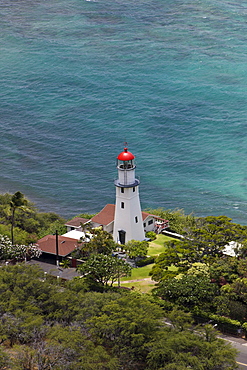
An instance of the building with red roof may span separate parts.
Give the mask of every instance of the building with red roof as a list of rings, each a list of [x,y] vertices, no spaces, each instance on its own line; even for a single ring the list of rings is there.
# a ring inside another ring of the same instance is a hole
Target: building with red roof
[[[82,231],[82,226],[89,222],[91,220],[84,218],[79,217],[75,217],[71,220],[66,222],[65,226],[67,227],[67,232],[74,230],[81,231]]]
[[[66,257],[67,256],[76,249],[78,242],[78,240],[58,235],[58,255],[62,257]],[[45,254],[53,255],[56,256],[56,235],[47,235],[37,241],[36,244],[42,251]]]
[[[93,228],[98,227],[102,227],[102,229],[110,233],[113,233],[114,221],[115,209],[115,205],[111,204],[107,204],[100,212],[91,219],[91,224]],[[143,227],[145,232],[150,231],[154,231],[158,233],[159,233],[166,228],[169,227],[169,221],[161,218],[158,216],[145,212],[141,212],[142,216]]]

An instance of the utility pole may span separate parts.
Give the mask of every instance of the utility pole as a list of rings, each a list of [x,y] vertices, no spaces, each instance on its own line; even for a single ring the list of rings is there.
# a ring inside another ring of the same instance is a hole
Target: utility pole
[[[56,264],[58,268],[59,266],[59,257],[58,242],[58,232],[56,229]]]

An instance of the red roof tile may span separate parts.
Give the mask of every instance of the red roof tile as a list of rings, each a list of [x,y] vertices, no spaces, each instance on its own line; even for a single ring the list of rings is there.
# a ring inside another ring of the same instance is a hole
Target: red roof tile
[[[97,223],[101,225],[107,225],[114,221],[115,211],[115,205],[111,204],[107,204],[100,212],[91,219],[91,221]],[[163,219],[156,215],[153,215],[146,212],[142,212],[142,217],[143,221],[149,216],[151,216],[155,218],[155,219],[167,221]]]
[[[151,214],[146,212],[142,212],[142,215],[143,221],[149,216],[150,216],[156,219],[157,220],[163,221],[167,221],[168,223],[168,220],[166,220],[156,215]]]
[[[80,225],[83,224],[89,221],[89,219],[87,219],[79,217],[76,217],[71,220],[66,222],[65,226],[66,225],[67,226],[78,227],[82,226]]]
[[[91,221],[97,223],[101,225],[107,225],[114,221],[115,211],[115,205],[111,204],[107,204],[100,212],[91,219]]]
[[[74,239],[58,235],[58,254],[61,256],[66,256],[72,252],[77,246],[77,239]],[[56,255],[56,235],[48,235],[38,240],[36,244],[43,252],[51,254]]]

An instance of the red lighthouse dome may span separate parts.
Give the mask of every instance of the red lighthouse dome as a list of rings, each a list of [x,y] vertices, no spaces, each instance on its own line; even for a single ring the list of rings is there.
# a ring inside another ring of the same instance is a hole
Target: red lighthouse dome
[[[117,158],[118,160],[123,161],[130,161],[134,159],[136,157],[130,152],[129,152],[127,148],[124,148],[124,151],[119,154]]]

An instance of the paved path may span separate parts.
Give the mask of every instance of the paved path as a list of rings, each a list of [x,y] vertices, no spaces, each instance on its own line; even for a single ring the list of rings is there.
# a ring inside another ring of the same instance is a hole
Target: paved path
[[[246,370],[247,368],[247,342],[245,339],[232,337],[225,335],[220,335],[221,338],[231,343],[232,346],[236,348],[239,352],[237,356],[237,363],[239,367],[239,369],[244,370]]]
[[[150,278],[152,277],[148,277],[148,278],[137,279],[131,280],[125,280],[120,282],[123,283],[132,283],[140,281],[147,281],[154,284],[156,283]]]
[[[76,277],[81,275],[76,271],[76,268],[66,268],[66,269],[59,267],[61,266],[58,267],[54,264],[43,262],[41,261],[32,260],[27,262],[27,264],[31,265],[35,265],[40,267],[45,272],[50,275],[55,276],[55,277],[58,276],[63,279],[70,280]]]

